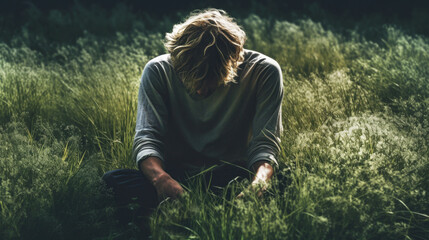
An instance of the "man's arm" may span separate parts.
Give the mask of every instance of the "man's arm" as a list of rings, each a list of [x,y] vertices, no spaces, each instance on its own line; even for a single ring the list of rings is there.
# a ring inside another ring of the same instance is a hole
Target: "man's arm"
[[[169,197],[176,198],[184,191],[178,182],[171,178],[169,174],[165,172],[162,166],[164,159],[163,157],[164,145],[163,141],[167,131],[167,122],[168,116],[167,101],[167,92],[165,84],[165,79],[162,79],[159,68],[158,63],[154,61],[150,61],[146,65],[143,71],[139,90],[137,111],[136,130],[133,146],[133,157],[136,162],[138,167],[155,187],[160,200]]]
[[[156,189],[157,193],[159,199],[164,199],[168,197],[176,198],[184,192],[183,188],[181,187],[179,183],[172,178],[168,173],[164,171],[161,160],[156,157],[148,157],[148,158],[140,162],[140,168],[143,173],[146,177],[153,185]]]
[[[269,61],[258,76],[257,83],[256,109],[252,125],[252,138],[249,144],[248,151],[248,168],[254,172],[255,174],[250,187],[257,191],[257,195],[260,196],[267,186],[274,172],[273,165],[278,165],[277,161],[277,157],[280,150],[280,136],[283,130],[282,121],[282,116],[283,80],[280,67],[276,61]],[[240,193],[238,197],[242,197],[244,193]]]
[[[137,108],[136,131],[133,144],[133,158],[136,162],[137,166],[140,167],[140,162],[150,156],[157,157],[162,161],[164,161],[163,150],[164,152],[164,137],[167,131],[167,122],[168,116],[167,101],[168,97],[164,79],[161,78],[159,71],[158,63],[155,61],[149,61],[144,68],[141,80],[138,97]]]
[[[283,85],[283,80],[280,67],[276,61],[272,60],[266,63],[258,76],[257,83],[256,106],[252,124],[252,137],[247,150],[248,158],[248,168],[255,171],[258,169],[251,169],[260,166],[259,162],[269,162],[273,165],[278,165],[277,158],[279,154],[281,141],[280,138],[283,130],[282,121],[282,113]]]

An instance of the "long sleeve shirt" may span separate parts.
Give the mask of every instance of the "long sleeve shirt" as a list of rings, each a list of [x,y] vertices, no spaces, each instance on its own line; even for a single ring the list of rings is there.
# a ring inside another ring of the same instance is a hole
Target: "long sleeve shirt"
[[[144,68],[139,89],[136,130],[133,148],[133,157],[139,167],[141,161],[150,156],[156,156],[167,164],[180,162],[187,166],[200,166],[218,161],[224,161],[245,166],[249,168],[257,161],[268,161],[277,165],[277,159],[280,148],[280,136],[283,130],[281,109],[283,93],[283,81],[280,66],[275,60],[258,52],[245,49],[244,61],[239,67],[235,81],[218,88],[208,96],[191,95],[176,74],[172,66],[170,55],[166,54],[157,57],[149,61]]]

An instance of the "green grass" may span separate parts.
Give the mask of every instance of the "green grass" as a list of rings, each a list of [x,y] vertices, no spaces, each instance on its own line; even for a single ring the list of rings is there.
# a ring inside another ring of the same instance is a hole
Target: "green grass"
[[[164,201],[150,218],[153,239],[427,239],[429,235],[429,157],[428,153],[429,129],[429,41],[427,37],[406,33],[398,27],[377,25],[369,20],[358,23],[356,29],[337,29],[306,18],[291,21],[267,19],[252,15],[237,20],[248,33],[247,47],[264,53],[279,61],[283,71],[285,94],[283,109],[283,135],[279,174],[262,200],[249,192],[244,199],[236,200],[233,196],[246,189],[248,182],[233,182],[221,197],[205,191],[198,180],[189,186],[189,193],[177,202]],[[28,24],[0,39],[0,239],[139,239],[137,227],[133,224],[121,229],[115,223],[111,199],[106,198],[99,179],[105,171],[118,168],[136,168],[130,158],[135,125],[137,94],[140,76],[146,62],[165,51],[162,45],[163,34],[172,27],[172,20],[167,18],[155,24],[149,18],[136,15],[121,6],[110,13],[76,7],[71,13],[51,12],[46,16],[28,11]],[[367,33],[365,29],[378,32],[377,36]]]

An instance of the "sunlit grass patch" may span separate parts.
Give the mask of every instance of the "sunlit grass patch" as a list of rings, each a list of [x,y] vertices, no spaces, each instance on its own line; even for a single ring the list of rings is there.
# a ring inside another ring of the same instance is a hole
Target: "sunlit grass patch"
[[[315,212],[324,216],[330,221],[330,229],[329,238],[342,238],[346,236],[353,238],[370,238],[377,237],[398,238],[402,237],[423,238],[429,232],[421,228],[428,221],[427,210],[428,200],[427,195],[428,191],[426,173],[429,167],[427,145],[425,137],[427,131],[421,128],[415,120],[393,116],[389,114],[364,114],[322,126],[319,131],[300,134],[292,150],[294,158],[293,166],[305,169],[305,177],[301,176],[300,180],[310,193],[313,199],[318,201]]]

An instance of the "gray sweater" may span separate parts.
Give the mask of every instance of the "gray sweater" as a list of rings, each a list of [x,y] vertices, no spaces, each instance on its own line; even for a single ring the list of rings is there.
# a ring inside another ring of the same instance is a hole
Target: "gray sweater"
[[[218,88],[208,96],[190,95],[185,87],[174,72],[169,53],[159,56],[149,61],[144,68],[139,89],[136,130],[133,148],[133,157],[139,166],[139,162],[150,156],[156,156],[167,164],[171,163],[180,164],[190,168],[196,167],[201,168],[223,161],[241,165],[250,168],[255,162],[265,160],[277,165],[277,159],[280,148],[280,135],[283,130],[281,117],[281,108],[283,93],[283,83],[281,70],[279,64],[271,58],[260,53],[246,49],[244,61],[239,67],[235,83],[230,82],[227,86]]]

